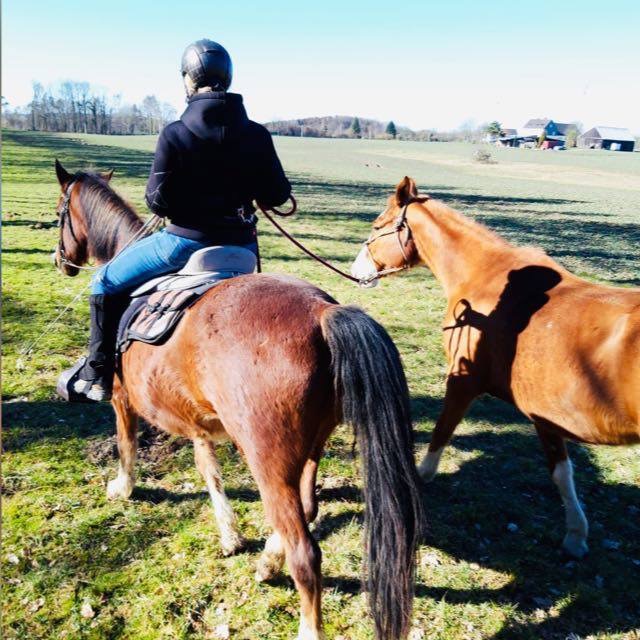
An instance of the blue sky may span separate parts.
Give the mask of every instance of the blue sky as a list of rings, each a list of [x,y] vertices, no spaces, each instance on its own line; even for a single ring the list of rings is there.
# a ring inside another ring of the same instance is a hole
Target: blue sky
[[[231,89],[244,94],[250,116],[260,121],[281,118],[342,114],[390,120],[416,128],[453,129],[470,118],[478,123],[497,118],[505,126],[521,127],[527,118],[547,116],[560,121],[580,121],[585,125],[625,126],[640,134],[640,2],[635,0],[532,2],[519,3],[493,0],[355,2],[328,0],[319,3],[200,0],[107,0],[103,2],[68,0],[4,0],[2,22],[2,93],[13,106],[28,103],[33,79],[48,84],[64,79],[88,80],[129,101],[138,101],[151,92],[181,110],[185,100],[178,71],[182,51],[189,42],[202,37],[214,38],[226,46],[234,58],[235,78]]]

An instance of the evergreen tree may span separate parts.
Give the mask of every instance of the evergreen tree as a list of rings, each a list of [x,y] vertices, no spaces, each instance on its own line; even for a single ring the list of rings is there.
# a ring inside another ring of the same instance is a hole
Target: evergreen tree
[[[395,125],[393,121],[390,121],[387,126],[386,129],[386,133],[391,136],[394,140],[395,139],[397,135],[397,130]]]
[[[360,138],[361,132],[361,126],[358,117],[355,117],[352,123],[351,127],[351,131],[355,138]]]
[[[500,137],[502,134],[502,127],[499,121],[492,121],[485,128],[486,132],[492,136],[496,137]]]

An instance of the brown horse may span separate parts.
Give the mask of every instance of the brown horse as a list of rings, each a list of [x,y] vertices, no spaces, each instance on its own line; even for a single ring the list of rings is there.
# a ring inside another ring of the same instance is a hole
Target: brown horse
[[[640,290],[597,285],[576,277],[539,249],[515,247],[485,227],[427,196],[420,196],[413,180],[405,176],[390,199],[386,210],[374,221],[372,233],[353,264],[351,273],[358,278],[372,278],[378,273],[426,265],[443,286],[448,303],[443,329],[449,368],[443,410],[436,424],[429,449],[418,470],[425,481],[434,478],[443,449],[474,399],[485,392],[512,403],[532,420],[541,439],[553,478],[560,491],[566,511],[567,533],[563,543],[568,553],[581,558],[587,551],[588,524],[575,492],[572,469],[565,445],[566,439],[595,444],[621,445],[640,442]]]
[[[196,465],[207,485],[220,531],[221,545],[225,555],[239,551],[244,543],[225,494],[214,443],[229,437],[244,456],[257,483],[267,517],[274,530],[257,565],[257,580],[274,578],[286,560],[301,599],[300,639],[321,639],[321,552],[308,527],[317,515],[316,472],[326,439],[341,419],[355,427],[364,468],[365,524],[367,531],[367,585],[377,638],[403,638],[408,631],[413,594],[415,549],[422,519],[419,481],[413,457],[413,439],[406,382],[398,352],[385,330],[358,308],[339,306],[328,294],[310,284],[289,276],[253,274],[222,282],[188,310],[172,337],[160,347],[135,342],[124,355],[113,393],[120,461],[118,476],[107,487],[108,498],[128,498],[133,491],[138,416],[171,433],[193,440]],[[103,175],[80,173],[71,176],[59,165],[57,172],[62,191],[58,209],[66,212],[56,260],[69,275],[75,274],[69,263],[80,265],[90,259],[105,263],[142,225],[134,211],[108,185]]]

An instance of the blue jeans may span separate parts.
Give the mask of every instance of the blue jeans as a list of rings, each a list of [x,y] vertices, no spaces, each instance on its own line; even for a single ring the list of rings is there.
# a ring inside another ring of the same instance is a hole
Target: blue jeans
[[[153,278],[169,273],[177,271],[183,267],[194,252],[212,244],[181,237],[163,230],[138,241],[126,248],[109,263],[97,271],[92,281],[91,293],[112,295],[130,291]],[[245,247],[257,254],[257,245],[254,243]]]

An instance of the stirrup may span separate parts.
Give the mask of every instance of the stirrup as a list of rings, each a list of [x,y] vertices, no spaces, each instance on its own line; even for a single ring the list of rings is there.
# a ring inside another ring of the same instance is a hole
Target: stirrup
[[[112,397],[110,391],[96,381],[87,381],[80,378],[79,375],[86,363],[87,357],[82,357],[70,368],[62,372],[59,377],[56,388],[56,392],[65,400],[69,402],[99,402],[108,400]]]

